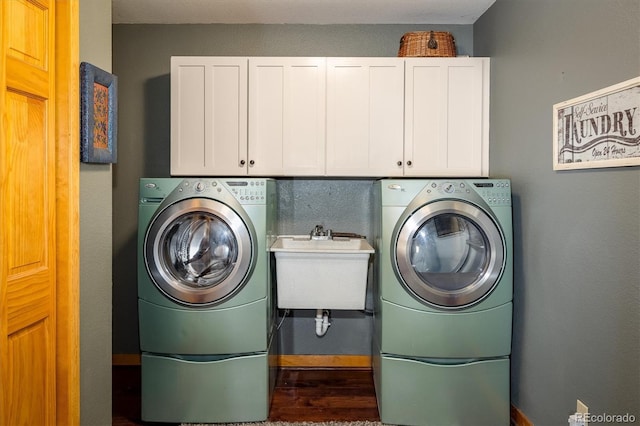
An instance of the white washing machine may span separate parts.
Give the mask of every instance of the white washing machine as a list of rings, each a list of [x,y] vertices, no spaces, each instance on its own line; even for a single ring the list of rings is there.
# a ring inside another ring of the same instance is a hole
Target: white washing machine
[[[271,283],[272,274],[268,249],[276,235],[276,188],[274,180],[239,178],[151,178],[140,180],[138,255],[138,298],[140,343],[142,354],[142,420],[156,422],[215,423],[261,421],[267,418],[275,376],[275,352],[277,345],[273,328],[276,315],[275,300]]]
[[[409,425],[509,425],[510,405],[509,379],[512,320],[513,263],[511,193],[510,181],[503,179],[450,179],[444,180],[396,179],[377,181],[376,241],[378,254],[376,272],[373,353],[376,390],[381,419],[385,423]]]

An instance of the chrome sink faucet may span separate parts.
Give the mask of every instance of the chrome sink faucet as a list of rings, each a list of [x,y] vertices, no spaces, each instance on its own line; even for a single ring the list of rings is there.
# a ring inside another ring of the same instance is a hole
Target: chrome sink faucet
[[[331,239],[332,237],[332,233],[331,229],[325,230],[324,229],[322,225],[316,225],[312,231],[311,230],[310,235],[311,239]]]

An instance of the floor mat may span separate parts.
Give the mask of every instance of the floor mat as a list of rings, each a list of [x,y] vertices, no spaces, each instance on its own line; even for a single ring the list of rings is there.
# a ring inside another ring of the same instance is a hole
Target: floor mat
[[[276,422],[267,422],[245,423],[233,423],[217,424],[215,425],[234,426],[383,426],[381,422],[364,421],[348,422],[340,422],[336,421],[328,422],[282,422],[278,421]],[[208,426],[208,424],[183,424],[180,426]]]

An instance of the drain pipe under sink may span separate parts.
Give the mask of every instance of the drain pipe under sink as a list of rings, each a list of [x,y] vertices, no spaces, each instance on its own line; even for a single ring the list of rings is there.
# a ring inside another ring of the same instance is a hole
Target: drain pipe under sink
[[[329,321],[329,314],[330,314],[329,310],[317,309],[316,318],[315,317],[316,327],[316,334],[319,338],[325,335],[327,331],[329,326],[331,325]]]

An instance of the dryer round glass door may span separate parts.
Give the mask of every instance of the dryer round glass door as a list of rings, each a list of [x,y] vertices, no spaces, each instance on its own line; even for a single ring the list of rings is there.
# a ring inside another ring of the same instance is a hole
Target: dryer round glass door
[[[171,205],[160,212],[152,221],[148,229],[145,240],[144,256],[147,269],[154,283],[167,296],[177,302],[190,305],[207,305],[221,302],[236,293],[245,283],[255,262],[255,251],[252,246],[253,239],[250,231],[240,216],[226,205],[215,200],[194,198],[183,200]]]
[[[407,288],[420,300],[439,307],[450,309],[463,308],[477,303],[489,295],[501,277],[505,259],[505,246],[502,232],[494,220],[483,210],[476,206],[466,202],[453,200],[442,200],[424,205],[409,216],[396,232],[395,247],[393,251],[396,274],[403,284]]]

